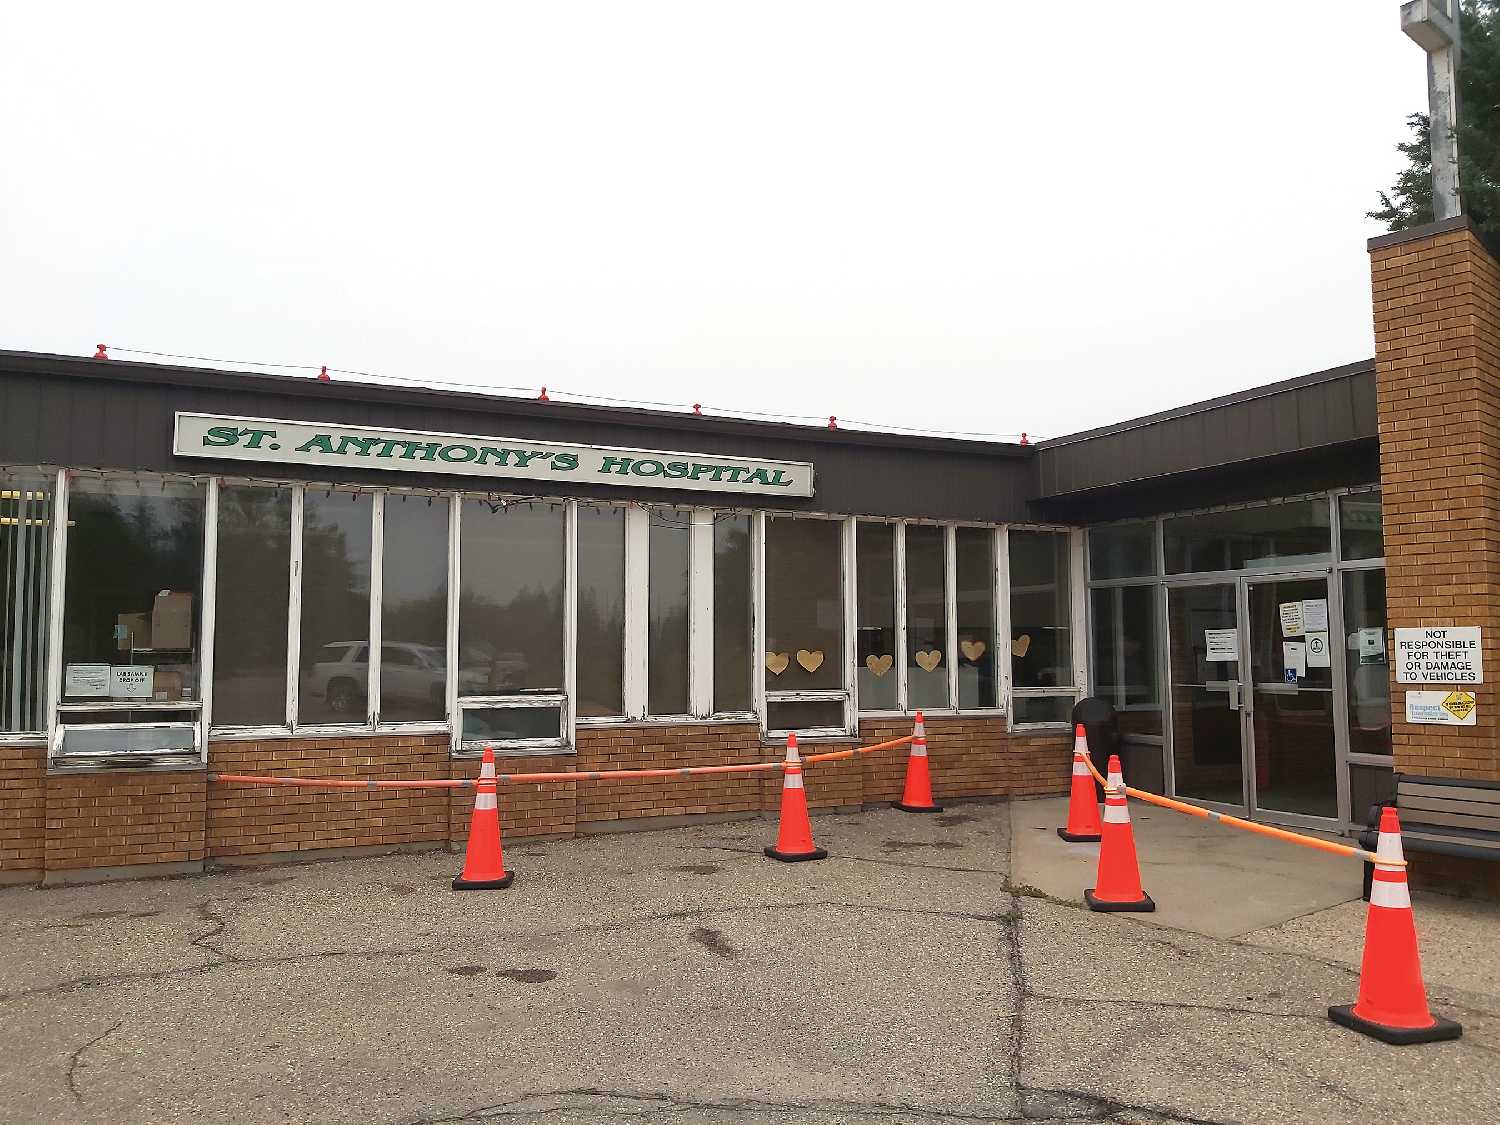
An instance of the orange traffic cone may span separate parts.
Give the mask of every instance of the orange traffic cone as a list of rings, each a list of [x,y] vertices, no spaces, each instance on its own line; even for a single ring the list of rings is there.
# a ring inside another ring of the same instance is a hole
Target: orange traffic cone
[[[463,873],[452,881],[454,890],[502,889],[511,885],[515,873],[504,870],[494,754],[492,748],[487,747],[484,751],[467,844]]]
[[[1119,756],[1112,755],[1109,760],[1102,827],[1102,840],[1096,876],[1096,887],[1085,890],[1085,900],[1091,910],[1118,912],[1151,912],[1155,910],[1155,903],[1142,889]]]
[[[916,712],[902,800],[892,803],[894,807],[908,812],[935,813],[943,810],[933,803],[929,765],[925,734],[924,714],[920,710]]]
[[[1096,842],[1101,840],[1101,823],[1094,782],[1087,763],[1089,753],[1084,725],[1078,724],[1075,730],[1070,800],[1066,827],[1057,829],[1058,835],[1068,842]]]
[[[825,859],[828,854],[826,850],[816,847],[813,842],[799,755],[797,749],[795,734],[788,734],[779,829],[776,845],[764,848],[765,855],[784,862],[793,862]]]
[[[1355,1004],[1330,1007],[1328,1013],[1332,1021],[1395,1046],[1459,1038],[1463,1030],[1458,1023],[1433,1015],[1429,1010],[1422,976],[1402,846],[1397,809],[1388,806],[1382,811],[1368,910],[1358,998]]]

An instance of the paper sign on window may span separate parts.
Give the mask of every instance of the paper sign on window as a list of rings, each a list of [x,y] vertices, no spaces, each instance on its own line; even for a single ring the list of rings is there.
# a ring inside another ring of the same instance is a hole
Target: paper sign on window
[[[1286,637],[1294,637],[1301,636],[1304,632],[1304,604],[1301,600],[1292,602],[1280,603],[1279,608],[1282,635]]]
[[[147,666],[114,666],[110,668],[109,694],[112,699],[149,699],[153,698],[154,676],[154,667]]]
[[[1204,659],[1209,662],[1225,661],[1238,663],[1238,646],[1237,629],[1205,629],[1206,654]]]
[[[65,667],[64,696],[72,698],[107,698],[110,693],[110,665],[90,663],[70,663]]]
[[[1306,661],[1307,667],[1331,667],[1331,658],[1329,648],[1329,634],[1325,631],[1306,633]]]
[[[1300,642],[1283,642],[1283,666],[1286,674],[1287,682],[1292,682],[1306,674],[1307,664],[1307,647],[1304,643]]]
[[[1303,628],[1306,633],[1323,632],[1328,631],[1328,604],[1326,599],[1306,599],[1301,603]]]

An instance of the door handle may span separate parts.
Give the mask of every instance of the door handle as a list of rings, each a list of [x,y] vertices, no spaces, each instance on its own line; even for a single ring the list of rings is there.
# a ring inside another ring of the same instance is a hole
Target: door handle
[[[1231,680],[1227,682],[1228,690],[1228,705],[1231,710],[1239,710],[1241,705],[1240,692],[1240,682],[1236,680]]]

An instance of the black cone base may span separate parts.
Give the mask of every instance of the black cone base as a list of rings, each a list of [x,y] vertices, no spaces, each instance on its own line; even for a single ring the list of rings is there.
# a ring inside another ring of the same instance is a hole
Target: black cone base
[[[1070,842],[1100,842],[1102,838],[1101,834],[1085,833],[1071,833],[1065,828],[1057,828],[1057,834],[1064,840]]]
[[[917,813],[936,813],[944,811],[941,806],[934,805],[922,806],[912,805],[900,801],[892,803],[892,807],[903,811]]]
[[[454,879],[452,885],[454,890],[472,890],[503,889],[508,887],[513,883],[515,871],[508,871],[503,877],[497,880],[466,880],[460,875]]]
[[[766,846],[763,851],[767,856],[782,862],[790,863],[825,859],[828,855],[827,849],[815,848],[811,852],[797,853],[783,852],[772,846]]]
[[[1434,1025],[1424,1028],[1411,1028],[1393,1027],[1372,1022],[1354,1014],[1353,1005],[1341,1005],[1328,1008],[1329,1019],[1342,1026],[1392,1045],[1412,1045],[1430,1042],[1458,1039],[1462,1033],[1462,1026],[1456,1022],[1434,1015]]]
[[[1135,901],[1107,901],[1096,898],[1093,887],[1084,892],[1085,901],[1091,910],[1101,912],[1154,912],[1156,908],[1154,901],[1149,896],[1143,893],[1142,899]]]

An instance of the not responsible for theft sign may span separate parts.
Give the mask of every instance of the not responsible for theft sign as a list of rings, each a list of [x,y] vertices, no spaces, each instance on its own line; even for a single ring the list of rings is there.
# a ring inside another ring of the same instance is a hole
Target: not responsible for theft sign
[[[1481,628],[1476,626],[1462,627],[1451,626],[1428,628],[1398,628],[1394,630],[1397,682],[1415,684],[1479,684],[1483,682],[1481,654]]]

